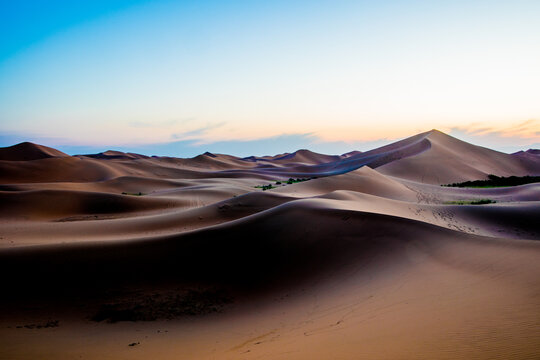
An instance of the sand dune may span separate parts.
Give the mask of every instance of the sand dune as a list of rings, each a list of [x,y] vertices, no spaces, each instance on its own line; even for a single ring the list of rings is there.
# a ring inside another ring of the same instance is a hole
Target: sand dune
[[[0,217],[8,219],[41,220],[65,220],[81,218],[81,215],[95,215],[100,217],[104,215],[112,216],[125,215],[129,213],[171,208],[180,205],[168,199],[152,198],[135,195],[121,195],[90,192],[61,190],[30,190],[32,191],[0,192]]]
[[[25,161],[43,159],[55,157],[65,157],[70,156],[58,150],[41,145],[34,144],[29,142],[24,142],[19,144],[4,148],[0,148],[0,160],[9,161]]]
[[[109,159],[107,160],[118,159],[128,160],[137,159],[144,159],[149,158],[148,156],[132,153],[126,153],[119,151],[110,150],[96,154],[94,154],[80,155],[82,156],[99,159]]]
[[[0,359],[59,359],[68,358],[113,359],[331,359],[536,359],[540,354],[539,318],[540,300],[540,185],[536,183],[504,188],[448,188],[439,184],[484,178],[488,175],[539,175],[540,158],[535,150],[506,154],[469,144],[434,130],[366,152],[355,151],[339,156],[319,154],[304,150],[277,155],[241,158],[222,154],[205,153],[190,159],[154,157],[111,150],[96,154],[71,156],[43,146],[25,143],[0,150],[0,271],[4,274],[0,318]],[[479,199],[490,199],[490,205],[471,205]]]
[[[281,162],[299,164],[297,163],[312,164],[319,164],[326,163],[339,160],[341,158],[338,156],[333,156],[317,153],[304,149],[302,149],[290,154],[288,154],[274,158],[273,161],[276,162]]]
[[[430,144],[429,150],[415,156],[406,158],[386,164],[377,169],[382,173],[416,181],[435,184],[445,184],[483,178],[489,174],[504,176],[514,175],[519,176],[536,174],[540,171],[537,160],[518,157],[477,146],[458,140],[438,131],[433,131],[428,133],[425,138]]]
[[[365,166],[361,168],[344,174],[328,177],[324,177],[280,188],[274,191],[289,194],[295,194],[302,197],[319,195],[338,190],[348,190],[395,199],[412,200],[416,199],[416,193],[397,181],[383,175],[376,171]]]

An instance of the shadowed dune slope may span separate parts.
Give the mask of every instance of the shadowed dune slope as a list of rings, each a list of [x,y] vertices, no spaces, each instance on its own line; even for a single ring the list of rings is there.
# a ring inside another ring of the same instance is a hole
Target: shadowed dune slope
[[[123,175],[127,172],[116,166],[112,165],[92,159],[83,159],[75,157],[59,157],[57,158],[48,158],[31,161],[0,161],[0,182],[4,184],[52,182],[65,181],[89,182],[105,180]]]
[[[74,216],[63,218],[57,218],[61,221],[32,221],[3,223],[3,240],[0,247],[9,247],[97,241],[113,242],[119,240],[134,239],[144,237],[152,237],[163,235],[177,234],[218,224],[245,217],[266,210],[295,199],[287,196],[266,192],[252,192],[205,206],[196,206],[184,203],[183,199],[176,200],[174,204],[181,203],[176,208],[165,211],[162,208],[148,214],[132,213],[126,211],[109,214],[96,213],[85,216]],[[21,206],[19,213],[25,216],[27,212],[31,214],[32,210]],[[14,217],[9,211],[2,220],[21,220]],[[141,200],[132,206],[139,210],[142,205],[149,205]],[[49,217],[55,217],[53,212]],[[174,202],[167,202],[168,206]]]
[[[186,234],[114,243],[93,243],[21,248],[0,251],[0,272],[19,269],[3,282],[5,293],[1,301],[4,309],[11,309],[14,301],[58,315],[58,306],[69,313],[90,318],[104,309],[128,299],[137,313],[145,316],[145,307],[138,307],[150,298],[158,299],[163,286],[196,286],[200,289],[220,289],[235,302],[229,316],[219,314],[206,320],[158,323],[170,332],[165,343],[149,335],[156,332],[154,327],[139,323],[120,325],[104,324],[90,339],[124,339],[126,335],[142,344],[135,358],[143,358],[157,354],[164,359],[191,357],[204,359],[269,358],[288,359],[293,352],[295,359],[329,358],[338,353],[342,358],[397,359],[483,359],[496,357],[521,359],[534,358],[540,349],[535,329],[540,301],[538,294],[540,242],[489,238],[465,234],[423,223],[389,216],[333,208],[329,202],[320,199],[295,202],[226,224]],[[79,350],[71,340],[51,349],[42,338],[27,336],[27,347],[18,350],[19,356],[31,358],[33,348],[53,358],[66,351],[86,354],[95,359],[105,356],[124,357],[130,354],[126,339],[120,347],[113,344]],[[8,332],[2,339],[4,354],[12,356],[20,339]],[[84,333],[86,327],[66,325]],[[53,333],[44,330],[41,335],[49,339]],[[251,302],[259,306],[249,312]]]
[[[449,230],[408,219],[359,211],[337,209],[322,198],[284,204],[263,212],[221,225],[181,235],[174,235],[143,240],[134,240],[109,243],[92,243],[46,246],[38,246],[0,250],[0,270],[5,271],[16,266],[18,271],[3,284],[7,287],[24,287],[39,299],[39,289],[46,287],[60,292],[83,291],[99,288],[137,283],[170,281],[214,283],[266,288],[284,284],[282,276],[287,275],[288,281],[303,282],[320,272],[330,269],[335,272],[351,264],[361,264],[369,259],[378,258],[376,268],[403,255],[408,243],[421,243],[428,249],[435,250],[447,241],[487,241],[486,239]],[[539,244],[526,242],[533,251],[540,251]],[[20,294],[23,288],[10,294]],[[71,287],[63,288],[67,283],[71,283]],[[33,269],[41,269],[37,274]]]
[[[258,171],[266,171],[283,177],[289,174],[296,177],[317,176],[328,176],[346,173],[367,165],[373,168],[389,162],[426,151],[429,147],[430,143],[424,139],[425,134],[418,135],[378,149],[362,153],[355,153],[354,155],[342,157],[338,156],[332,157],[332,161],[313,164],[303,163],[288,163],[285,167],[271,168],[265,170],[261,169]],[[274,160],[270,163],[277,163]]]
[[[124,216],[129,213],[148,211],[160,209],[165,210],[179,205],[175,202],[169,199],[151,198],[134,195],[121,195],[78,191],[40,190],[32,190],[20,192],[6,192],[0,191],[0,217],[6,219],[44,220],[59,219],[75,219],[80,215],[100,215],[107,214],[111,216]]]

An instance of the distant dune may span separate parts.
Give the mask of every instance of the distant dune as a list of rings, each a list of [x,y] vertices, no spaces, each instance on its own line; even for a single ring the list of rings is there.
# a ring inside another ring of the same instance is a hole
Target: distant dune
[[[69,155],[55,149],[51,148],[41,145],[34,144],[29,142],[24,142],[19,144],[8,147],[0,148],[0,160],[11,161],[25,161],[43,159],[57,157],[68,157]]]
[[[338,156],[333,156],[316,153],[305,149],[302,149],[290,154],[287,154],[282,156],[276,157],[272,160],[276,162],[290,162],[296,164],[300,163],[311,164],[321,164],[339,160],[341,158]]]
[[[354,151],[341,155],[326,155],[304,150],[276,155],[241,157],[207,152],[192,158],[157,157],[109,150],[101,153],[71,156],[46,146],[24,143],[0,149],[0,271],[3,275],[0,320],[0,359],[438,359],[534,359],[540,357],[540,221],[540,182],[511,187],[452,188],[439,185],[487,178],[488,173],[503,176],[540,175],[540,158],[538,149],[507,154],[470,144],[434,130],[365,152]]]

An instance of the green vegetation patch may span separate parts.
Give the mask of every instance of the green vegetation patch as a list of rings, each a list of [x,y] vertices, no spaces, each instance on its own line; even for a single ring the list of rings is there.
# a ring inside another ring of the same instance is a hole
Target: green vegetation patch
[[[263,185],[259,185],[255,186],[255,188],[259,188],[263,190],[264,191],[276,188],[279,186],[283,186],[306,181],[314,179],[317,179],[317,177],[311,177],[309,178],[290,178],[287,180],[276,180],[274,184]]]
[[[496,201],[495,200],[487,199],[479,199],[477,200],[463,200],[451,201],[445,202],[445,204],[454,205],[480,205],[496,203]]]
[[[516,186],[525,184],[532,183],[540,182],[540,176],[524,176],[520,177],[516,176],[505,177],[501,177],[491,174],[490,173],[487,180],[478,180],[442,185],[440,186],[449,187],[467,187],[480,188],[503,187]]]
[[[259,188],[263,190],[264,191],[269,190],[277,187],[272,185],[273,184],[269,184],[267,185],[261,185],[255,186],[255,188]]]
[[[290,184],[302,182],[307,181],[312,179],[316,179],[318,177],[311,177],[309,178],[299,178],[293,179],[295,178],[289,178],[286,182],[286,184]]]

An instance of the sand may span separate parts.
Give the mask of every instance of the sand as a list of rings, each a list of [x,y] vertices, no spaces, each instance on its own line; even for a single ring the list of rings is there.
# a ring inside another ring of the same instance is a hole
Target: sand
[[[531,359],[540,357],[540,197],[540,183],[502,188],[448,188],[439,185],[484,178],[488,175],[540,175],[540,158],[535,150],[506,154],[469,144],[434,130],[371,151],[329,156],[304,150],[272,156],[240,158],[222,154],[205,153],[190,159],[153,157],[110,150],[98,154],[70,156],[48,147],[27,143],[0,149],[0,270],[3,275],[0,320],[0,359],[473,359]],[[497,202],[485,205],[457,205],[451,202],[487,198]],[[277,187],[264,191],[258,186],[271,184]],[[289,178],[305,180],[286,184]]]

